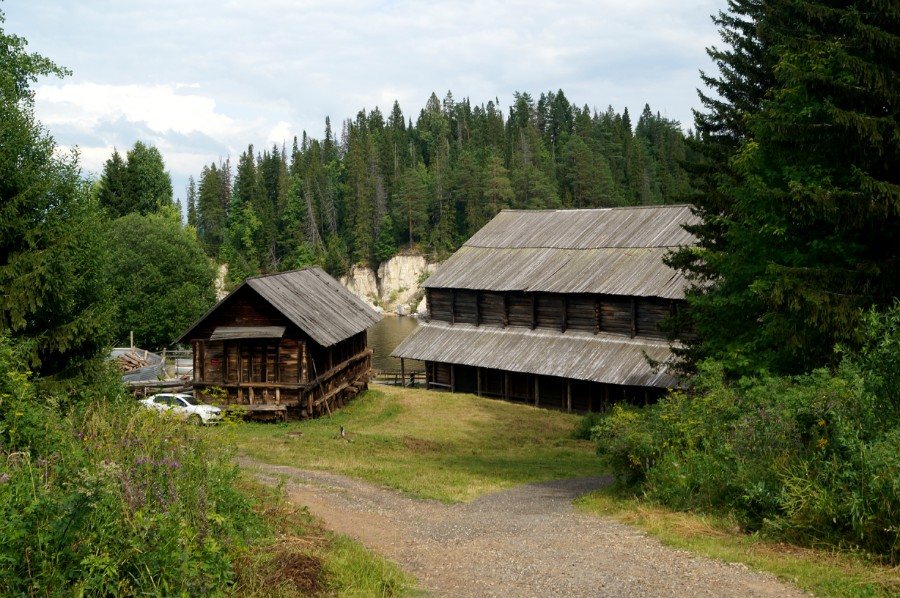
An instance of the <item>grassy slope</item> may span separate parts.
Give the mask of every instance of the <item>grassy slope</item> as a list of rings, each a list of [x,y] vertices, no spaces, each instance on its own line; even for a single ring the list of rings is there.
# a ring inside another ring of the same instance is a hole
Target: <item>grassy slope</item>
[[[598,475],[599,467],[592,443],[570,438],[578,416],[462,395],[428,392],[420,390],[386,388],[382,390],[372,390],[329,418],[274,425],[256,424],[238,426],[236,433],[238,449],[253,457],[266,462],[342,473],[445,502],[467,501],[484,494],[526,483],[562,478]],[[350,443],[338,438],[341,424],[345,426]]]

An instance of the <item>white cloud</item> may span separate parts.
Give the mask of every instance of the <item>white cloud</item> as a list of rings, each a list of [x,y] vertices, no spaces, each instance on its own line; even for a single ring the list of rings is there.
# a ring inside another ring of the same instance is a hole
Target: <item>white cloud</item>
[[[100,169],[114,146],[125,152],[139,139],[157,145],[176,180],[198,175],[204,165],[244,151],[248,146],[287,142],[304,130],[313,137],[322,137],[326,115],[338,135],[342,120],[378,106],[386,116],[397,99],[406,118],[414,120],[432,92],[482,104],[497,98],[505,114],[516,90],[533,94],[562,89],[571,102],[604,110],[608,104],[637,116],[645,103],[689,126],[701,69],[712,70],[703,49],[718,41],[708,15],[724,7],[722,0],[562,0],[558,1],[490,0],[259,0],[253,3],[204,0],[145,0],[138,2],[43,0],[3,3],[6,30],[29,39],[29,48],[70,67],[74,76],[61,82],[47,81],[36,86],[36,114],[63,146],[79,145],[85,168]],[[176,194],[183,193],[184,182],[175,181]]]
[[[87,82],[37,86],[35,95],[44,124],[51,127],[57,124],[65,124],[84,131],[91,131],[104,122],[112,122],[122,119],[132,122],[144,123],[154,132],[163,134],[171,132],[185,134],[200,131],[214,136],[235,134],[242,127],[235,120],[217,112],[215,99],[192,93],[181,93],[187,86],[170,84],[162,85],[112,85]]]

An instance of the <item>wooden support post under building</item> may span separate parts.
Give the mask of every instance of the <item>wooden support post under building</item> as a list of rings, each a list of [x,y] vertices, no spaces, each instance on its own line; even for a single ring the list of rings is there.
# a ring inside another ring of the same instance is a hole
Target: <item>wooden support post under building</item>
[[[450,366],[450,390],[453,394],[456,392],[455,381],[455,365],[451,363]]]
[[[535,375],[534,380],[534,406],[537,407],[539,406],[539,379],[538,375]]]
[[[567,405],[567,412],[571,413],[572,409],[572,401],[571,380],[567,379],[566,383]]]
[[[476,375],[477,379],[476,384],[476,394],[479,398],[481,395],[481,367],[476,367]]]
[[[405,372],[405,359],[401,357],[400,359],[401,371],[401,386],[405,387],[406,385]]]

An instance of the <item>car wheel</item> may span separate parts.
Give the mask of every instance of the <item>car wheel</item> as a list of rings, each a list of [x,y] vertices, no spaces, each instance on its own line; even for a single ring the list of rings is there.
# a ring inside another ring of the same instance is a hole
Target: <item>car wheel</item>
[[[201,416],[197,414],[193,414],[189,417],[188,422],[193,425],[199,426],[203,423],[202,420]]]

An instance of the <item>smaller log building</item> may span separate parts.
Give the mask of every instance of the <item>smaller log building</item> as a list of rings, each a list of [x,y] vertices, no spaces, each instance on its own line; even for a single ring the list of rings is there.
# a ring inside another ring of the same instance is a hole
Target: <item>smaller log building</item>
[[[380,315],[318,267],[308,267],[300,270],[248,278],[186,331],[176,342],[190,342],[193,349],[195,395],[208,400],[222,388],[226,405],[245,405],[248,410],[269,411],[300,417],[314,417],[338,407],[366,387],[371,376],[371,350],[367,345],[367,329],[381,319]]]
[[[614,401],[650,402],[678,382],[664,367],[653,367],[650,362],[664,363],[671,358],[670,340],[659,324],[684,304],[684,277],[664,264],[663,256],[673,248],[696,242],[682,225],[699,222],[687,205],[600,209],[570,210],[502,211],[436,270],[425,283],[429,319],[395,349],[392,356],[425,361],[427,386],[565,410],[582,412],[601,410]]]

